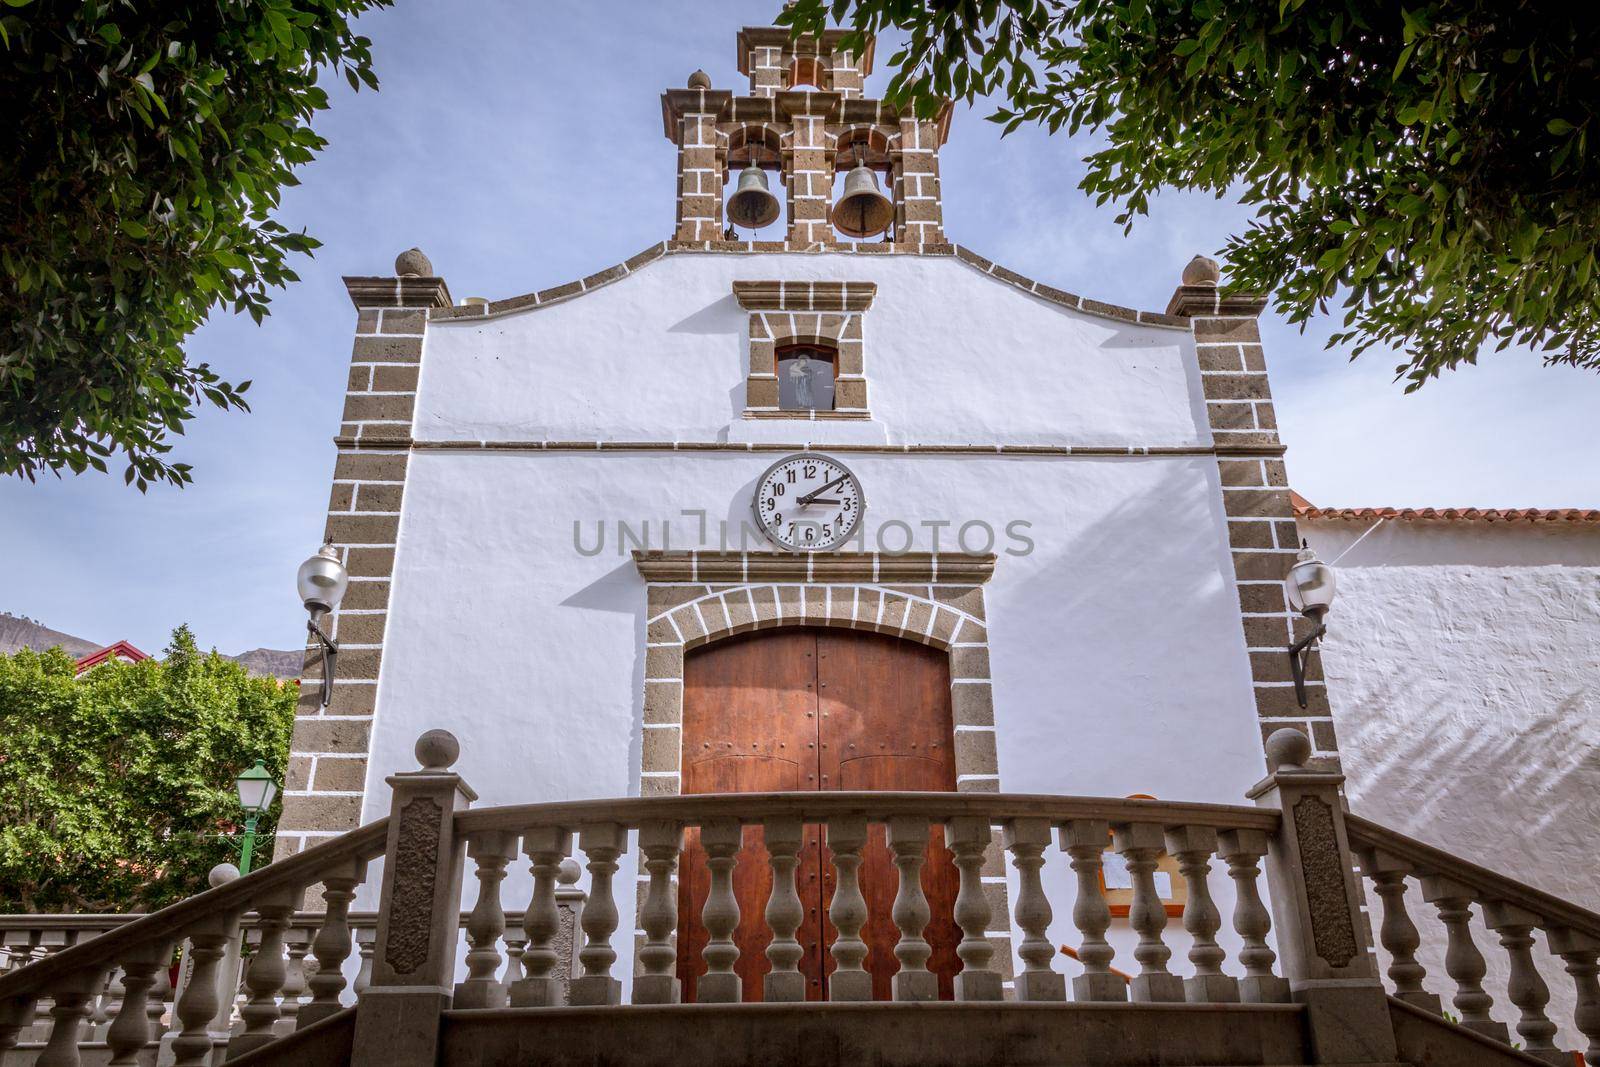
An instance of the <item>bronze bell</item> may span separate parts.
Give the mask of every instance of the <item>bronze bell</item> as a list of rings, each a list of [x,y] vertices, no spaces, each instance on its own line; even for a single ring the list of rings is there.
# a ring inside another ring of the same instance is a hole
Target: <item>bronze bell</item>
[[[876,174],[865,165],[857,164],[846,176],[842,195],[831,215],[832,224],[841,232],[852,237],[862,238],[876,235],[889,227],[894,217],[893,203],[879,190]]]
[[[754,229],[764,227],[777,219],[782,206],[769,189],[766,175],[762,168],[751,163],[741,171],[735,191],[729,199],[727,205],[727,218],[731,224]]]

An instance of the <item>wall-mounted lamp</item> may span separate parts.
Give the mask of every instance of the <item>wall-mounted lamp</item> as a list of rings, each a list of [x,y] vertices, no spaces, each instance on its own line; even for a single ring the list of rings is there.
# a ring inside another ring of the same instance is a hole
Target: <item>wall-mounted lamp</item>
[[[321,705],[329,706],[338,650],[338,646],[322,629],[318,622],[337,607],[348,585],[348,573],[339,559],[338,550],[329,542],[300,565],[297,576],[297,588],[308,614],[308,631],[320,642],[322,653]]]
[[[1288,651],[1299,708],[1308,707],[1305,686],[1305,664],[1311,648],[1326,632],[1324,620],[1334,598],[1336,587],[1335,575],[1331,567],[1319,560],[1303,541],[1296,563],[1285,578],[1285,592],[1289,606],[1295,611],[1313,621],[1314,626],[1310,633],[1290,646]]]

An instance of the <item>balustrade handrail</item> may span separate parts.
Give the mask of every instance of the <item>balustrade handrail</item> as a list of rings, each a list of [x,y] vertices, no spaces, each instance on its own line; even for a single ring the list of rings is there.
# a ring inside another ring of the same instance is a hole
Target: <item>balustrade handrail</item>
[[[1475,890],[1482,901],[1502,901],[1514,904],[1538,915],[1550,926],[1564,927],[1600,938],[1600,915],[1556,896],[1461,858],[1447,851],[1353,814],[1345,814],[1345,821],[1353,849],[1358,853],[1370,848],[1380,849],[1409,861],[1422,873],[1446,877]]]
[[[388,816],[293,855],[274,862],[250,874],[135,919],[0,977],[0,1002],[29,994],[61,977],[99,965],[111,966],[125,950],[165,940],[178,940],[185,929],[214,914],[242,914],[250,909],[252,902],[269,893],[315,884],[325,871],[351,861],[370,859],[383,853],[388,831]]]
[[[773,817],[790,817],[818,823],[841,816],[862,815],[878,821],[895,816],[918,816],[941,822],[958,817],[974,816],[1002,820],[1042,817],[1054,821],[1101,819],[1113,824],[1136,823],[1276,831],[1281,813],[1260,807],[1156,800],[1032,794],[862,791],[790,792],[687,795],[570,801],[469,809],[455,814],[456,831],[464,835],[521,831],[531,826],[554,825],[573,828],[585,823],[637,824],[660,819],[692,825],[707,819],[736,819],[747,822]]]

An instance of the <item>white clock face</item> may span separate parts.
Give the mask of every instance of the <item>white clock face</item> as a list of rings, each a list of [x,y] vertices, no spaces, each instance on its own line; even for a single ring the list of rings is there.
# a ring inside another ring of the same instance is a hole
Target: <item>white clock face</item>
[[[850,470],[834,459],[814,453],[801,453],[776,462],[758,481],[753,506],[756,517],[767,536],[781,547],[794,551],[825,551],[839,546],[853,534],[861,522],[865,501],[860,482]]]

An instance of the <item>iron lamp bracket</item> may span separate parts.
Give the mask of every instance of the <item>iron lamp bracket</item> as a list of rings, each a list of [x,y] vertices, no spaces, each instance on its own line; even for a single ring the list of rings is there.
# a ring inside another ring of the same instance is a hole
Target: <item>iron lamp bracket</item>
[[[307,623],[308,632],[318,640],[321,650],[321,707],[326,708],[330,704],[332,683],[335,675],[338,646],[318,625],[318,618],[321,613],[313,612]]]
[[[1316,625],[1307,635],[1289,647],[1288,652],[1298,705],[1302,710],[1308,707],[1305,683],[1306,664],[1314,644],[1326,633],[1323,611],[1306,611],[1303,616],[1314,621]]]

